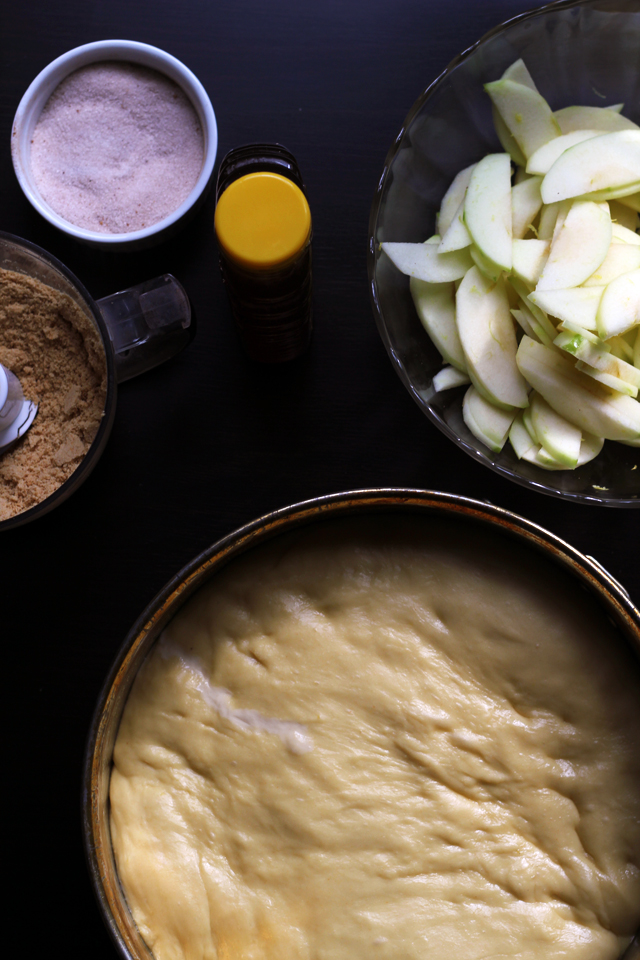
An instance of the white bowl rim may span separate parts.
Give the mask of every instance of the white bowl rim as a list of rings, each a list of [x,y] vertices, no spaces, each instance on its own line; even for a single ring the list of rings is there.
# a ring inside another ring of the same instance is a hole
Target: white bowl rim
[[[34,79],[20,101],[12,124],[11,149],[14,171],[24,194],[35,209],[55,227],[81,241],[106,247],[121,247],[148,239],[165,230],[181,219],[200,197],[210,181],[216,159],[218,140],[216,118],[210,99],[204,87],[192,71],[175,57],[160,48],[138,41],[113,39],[92,42],[69,50],[48,64]],[[170,215],[143,229],[126,233],[112,234],[97,232],[78,227],[55,212],[44,200],[35,186],[28,161],[23,152],[23,145],[26,139],[27,153],[30,135],[42,109],[57,86],[74,71],[84,66],[107,60],[123,61],[142,65],[162,73],[179,85],[195,109],[202,127],[204,139],[204,161],[198,180],[185,200]]]

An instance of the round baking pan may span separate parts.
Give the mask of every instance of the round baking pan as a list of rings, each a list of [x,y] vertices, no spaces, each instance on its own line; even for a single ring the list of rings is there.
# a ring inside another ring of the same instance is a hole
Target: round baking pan
[[[343,492],[289,506],[260,518],[228,535],[203,552],[168,582],[135,623],[118,654],[98,700],[86,748],[83,790],[83,824],[86,854],[93,885],[104,920],[124,960],[150,960],[153,956],[136,927],[119,882],[109,830],[109,786],[113,749],[123,709],[138,670],[162,630],[193,593],[235,557],[272,538],[296,528],[348,516],[412,513],[427,520],[448,519],[502,535],[529,549],[576,580],[579,586],[594,598],[640,658],[640,612],[622,586],[596,562],[546,530],[520,516],[492,505],[452,494],[420,490],[384,488]]]

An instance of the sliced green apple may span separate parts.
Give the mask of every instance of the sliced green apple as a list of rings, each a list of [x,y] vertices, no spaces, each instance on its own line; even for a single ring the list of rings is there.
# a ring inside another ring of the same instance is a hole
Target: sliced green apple
[[[528,388],[515,363],[517,343],[507,295],[503,281],[493,284],[474,266],[463,278],[456,295],[456,320],[468,371],[472,381],[489,401],[503,408],[526,407],[528,403]]]
[[[452,366],[445,366],[433,377],[432,382],[433,387],[436,393],[440,392],[470,383],[469,376],[464,372]]]
[[[552,239],[554,232],[557,218],[560,207],[560,203],[554,203],[550,204],[544,204],[541,209],[537,232],[537,239]]]
[[[604,443],[604,438],[587,433],[583,431],[583,434],[578,462],[578,467],[594,459],[602,450]]]
[[[535,239],[517,239],[513,241],[512,264],[513,273],[532,286],[536,284],[548,259],[550,248],[550,241]]]
[[[510,80],[528,87],[532,90],[537,92],[537,87],[524,61],[520,58],[512,63],[504,72],[500,79],[503,80]]]
[[[570,320],[589,330],[596,330],[596,315],[602,294],[605,286],[593,286],[591,287],[576,287],[561,289],[541,291],[537,290],[529,295],[530,302],[549,314],[561,320]]]
[[[526,159],[495,105],[492,105],[493,120],[496,133],[504,150],[508,152],[515,164],[523,169],[526,165]],[[500,79],[504,80],[508,79],[524,85],[535,91],[538,90],[524,62],[520,59],[509,66]]]
[[[578,200],[572,204],[565,221],[552,243],[550,253],[537,285],[536,292],[577,286],[589,278],[604,261],[611,243],[611,221],[608,205]]]
[[[542,145],[560,135],[561,131],[546,100],[536,91],[525,85],[509,79],[504,79],[485,85],[485,89],[491,98],[505,123],[527,159]]]
[[[522,239],[525,235],[536,218],[542,206],[542,200],[540,192],[541,177],[532,176],[514,185],[511,192],[512,222],[512,239]]]
[[[635,398],[638,396],[638,387],[634,386],[627,381],[600,370],[581,360],[576,361],[576,370],[584,373],[613,390],[630,397]]]
[[[640,268],[640,247],[632,244],[612,242],[605,258],[597,269],[584,283],[584,287],[595,286],[607,286],[618,277]]]
[[[471,245],[472,239],[466,226],[464,220],[464,198],[455,215],[451,224],[443,236],[438,248],[440,253],[450,252],[462,249]]]
[[[610,349],[613,356],[630,364],[633,365],[633,344],[629,342],[624,335],[617,335],[607,339],[606,344]],[[627,336],[631,334],[635,335],[636,327],[627,332]]]
[[[559,347],[595,369],[618,379],[640,389],[640,371],[632,364],[614,354],[611,348],[611,340],[594,343],[582,336],[568,331],[560,333],[553,342]]]
[[[518,348],[517,363],[522,374],[536,391],[541,394],[553,409],[582,430],[607,439],[620,440],[634,440],[640,436],[640,402],[613,391],[589,376],[575,369],[573,361],[554,348],[537,343],[524,335]]]
[[[536,436],[539,442],[550,455],[566,467],[573,468],[577,466],[582,438],[582,431],[559,414],[547,403],[541,395],[534,391],[530,399],[531,419]]]
[[[602,342],[601,338],[594,332],[583,327],[578,323],[571,320],[564,320],[559,323],[558,330],[560,332],[568,332],[582,336],[597,346],[601,344]]]
[[[640,245],[640,236],[635,231],[617,223],[612,223],[612,241],[628,243],[636,245]]]
[[[452,222],[464,198],[471,175],[476,164],[472,164],[459,172],[454,179],[445,194],[442,200],[438,216],[438,229],[441,236],[444,237]]]
[[[621,186],[605,188],[591,191],[581,195],[581,199],[607,202],[618,199],[622,203],[628,196],[634,196],[640,188],[640,180],[635,180]]]
[[[483,275],[493,282],[497,282],[500,278],[503,272],[502,268],[489,259],[473,244],[468,250],[474,263]]]
[[[596,319],[599,334],[604,339],[625,333],[636,325],[640,323],[640,269],[636,269],[619,276],[607,285],[601,299]],[[640,253],[640,248],[635,248]]]
[[[540,338],[539,330],[531,324],[531,315],[526,315],[522,309],[512,308],[511,313],[523,332],[538,342],[546,342]]]
[[[553,230],[553,234],[551,240],[552,245],[557,238],[559,233],[564,225],[574,200],[565,200],[559,202],[558,205],[557,214]]]
[[[494,104],[492,106],[492,115],[495,132],[504,151],[508,153],[518,168],[526,168],[526,158],[508,128]]]
[[[640,179],[640,129],[616,131],[586,140],[566,150],[554,163],[544,178],[541,187],[541,193],[544,204],[607,189],[622,188]]]
[[[620,111],[623,105],[619,104],[614,107],[603,107],[571,106],[563,108],[554,112],[554,116],[560,127],[562,134],[567,134],[574,131],[588,129],[595,129],[603,132],[612,132],[628,129],[638,129],[637,125],[632,121],[620,115]]]
[[[548,338],[549,343],[556,335],[556,329],[554,325],[547,315],[545,311],[530,300],[531,289],[525,282],[514,276],[509,276],[508,281],[519,297],[524,310],[531,313]]]
[[[584,129],[586,130],[578,130],[562,135],[551,140],[536,150],[528,160],[526,167],[527,173],[544,176],[563,152],[578,143],[601,135],[601,131]]]
[[[444,283],[462,278],[468,269],[473,265],[467,249],[440,254],[436,243],[424,243],[382,242],[382,249],[398,269],[406,275],[432,283]]]
[[[506,441],[510,427],[516,415],[516,410],[506,411],[488,402],[472,384],[464,395],[462,411],[464,422],[475,437],[495,452],[500,452]]]
[[[523,412],[520,412],[513,421],[509,431],[509,440],[514,451],[518,459],[529,458],[535,455],[539,445],[531,436],[524,423],[523,416]]]
[[[479,161],[472,173],[465,197],[464,214],[465,222],[473,241],[484,256],[505,271],[511,270],[512,215],[511,206],[511,161],[507,153],[489,154]]]
[[[418,316],[424,328],[429,335],[434,345],[445,361],[462,371],[466,371],[466,364],[459,337],[455,317],[455,305],[453,283],[437,284],[429,283],[412,277],[410,281],[410,290]]]

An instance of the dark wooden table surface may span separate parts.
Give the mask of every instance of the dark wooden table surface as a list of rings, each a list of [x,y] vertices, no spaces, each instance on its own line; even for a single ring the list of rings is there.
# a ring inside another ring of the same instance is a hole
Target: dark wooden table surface
[[[404,486],[448,491],[488,500],[539,523],[604,564],[640,605],[639,512],[571,505],[502,480],[458,450],[423,417],[394,372],[375,328],[368,296],[366,258],[369,209],[387,151],[414,100],[455,55],[496,24],[535,5],[532,0],[160,0],[0,0],[0,228],[40,244],[68,265],[96,298],[169,270],[186,286],[198,318],[197,338],[179,358],[121,387],[112,437],[93,475],[70,500],[36,523],[5,533],[0,540],[1,634],[4,682],[6,835],[13,850],[7,869],[12,892],[5,929],[12,930],[26,903],[31,919],[18,930],[20,956],[45,957],[58,943],[68,957],[114,958],[116,953],[101,923],[84,864],[80,828],[80,793],[83,750],[94,703],[110,663],[132,623],[165,582],[196,554],[234,528],[273,509],[322,494],[363,487]],[[258,368],[244,359],[234,331],[219,274],[213,230],[213,196],[180,237],[148,252],[124,256],[94,251],[65,238],[34,212],[20,191],[11,166],[9,142],[13,114],[28,84],[53,58],[78,45],[103,38],[132,38],[164,48],[193,70],[210,94],[219,125],[219,158],[235,145],[259,140],[284,142],[297,156],[306,181],[314,222],[315,334],[309,355],[287,368]]]

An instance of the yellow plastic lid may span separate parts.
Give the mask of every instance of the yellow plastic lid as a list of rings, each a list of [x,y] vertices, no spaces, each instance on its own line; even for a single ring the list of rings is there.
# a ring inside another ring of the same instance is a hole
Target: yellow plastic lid
[[[249,268],[264,269],[283,263],[296,255],[306,245],[311,229],[311,213],[305,196],[296,184],[284,176],[265,171],[248,174],[231,183],[224,191],[218,201],[215,214],[215,229],[219,243],[226,254],[241,265]]]

